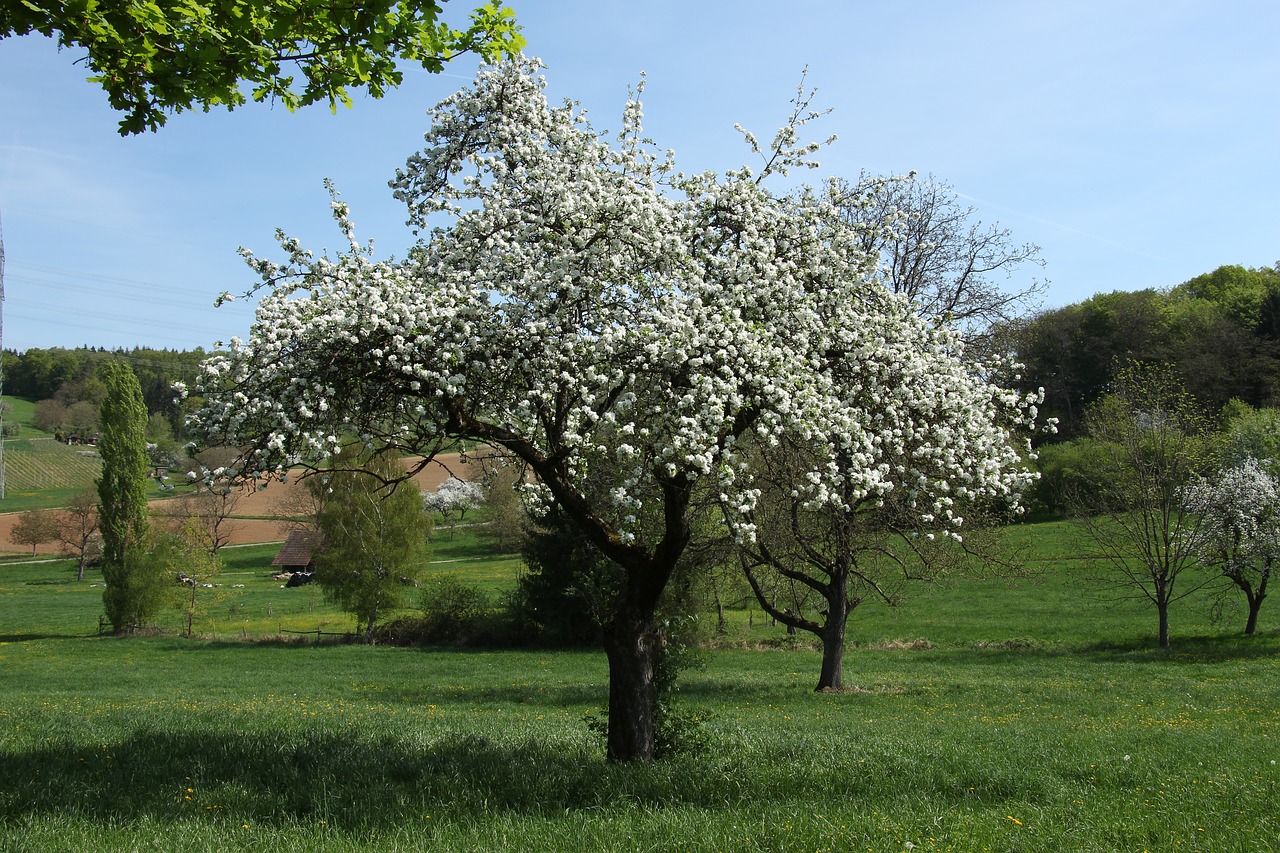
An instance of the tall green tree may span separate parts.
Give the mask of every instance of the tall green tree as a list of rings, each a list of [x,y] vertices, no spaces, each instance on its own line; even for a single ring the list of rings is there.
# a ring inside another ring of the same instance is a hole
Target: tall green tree
[[[452,57],[471,51],[489,60],[516,54],[524,44],[511,11],[492,1],[472,11],[470,25],[460,30],[440,20],[445,0],[363,0],[359,3],[304,0],[112,0],[108,2],[23,0],[0,5],[0,38],[34,32],[57,38],[60,46],[87,51],[86,62],[95,75],[88,79],[103,86],[112,108],[124,113],[119,132],[125,136],[159,128],[171,112],[218,106],[233,108],[248,100],[278,102],[290,110],[320,101],[351,106],[350,89],[378,97],[401,83],[404,74],[396,61],[403,58],[437,74]],[[297,84],[291,70],[302,75]]]
[[[394,456],[371,454],[358,448],[347,447],[333,459],[331,470],[310,480],[308,484],[321,503],[318,519],[322,545],[315,556],[315,581],[320,584],[327,598],[355,616],[367,642],[371,642],[377,620],[388,611],[405,605],[405,593],[417,579],[426,563],[426,544],[431,521],[415,488],[391,489],[387,484],[404,477],[404,467]]]
[[[117,362],[105,366],[102,376],[107,392],[100,411],[101,429],[98,446],[102,461],[102,473],[98,482],[99,526],[103,542],[104,606],[114,630],[119,634],[140,623],[156,606],[149,593],[150,577],[141,555],[148,547],[146,487],[149,470],[146,436],[147,413],[136,377],[127,364]]]

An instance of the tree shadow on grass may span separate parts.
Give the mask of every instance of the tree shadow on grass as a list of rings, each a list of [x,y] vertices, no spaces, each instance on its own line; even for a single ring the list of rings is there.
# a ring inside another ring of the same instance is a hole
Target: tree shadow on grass
[[[62,814],[97,820],[180,819],[195,815],[265,823],[323,820],[335,828],[366,829],[395,824],[444,811],[478,811],[483,807],[522,811],[581,804],[589,808],[595,795],[581,770],[571,772],[583,757],[571,762],[562,746],[555,750],[530,744],[500,746],[476,736],[451,737],[431,744],[415,744],[412,739],[366,739],[329,733],[264,734],[140,732],[120,742],[97,746],[58,746],[7,755],[0,779],[0,821],[33,814]],[[561,780],[561,786],[527,785],[513,781],[548,777]]]
[[[869,774],[851,758],[848,766],[832,763],[828,752],[803,740],[779,746],[787,755],[728,751],[649,764],[617,765],[605,763],[599,743],[586,737],[545,742],[533,735],[480,734],[441,730],[428,737],[419,732],[374,736],[341,731],[264,733],[141,731],[107,744],[57,743],[8,754],[0,769],[0,823],[49,816],[107,822],[199,820],[281,826],[321,822],[338,831],[367,832],[419,824],[424,815],[482,824],[499,814],[556,818],[580,810],[682,807],[715,811],[756,802],[794,801],[798,807],[814,796],[860,799],[885,786],[904,786],[945,806],[973,798],[976,784],[987,797],[1029,796],[1029,782],[1016,767],[1002,778],[987,768],[958,769],[959,775],[921,773],[930,756],[897,749],[877,755],[876,774]],[[778,762],[769,773],[760,773],[757,761]]]
[[[1169,649],[1160,649],[1154,636],[1136,636],[1083,643],[1065,643],[1043,644],[1013,642],[1008,645],[997,643],[951,651],[952,658],[969,663],[1003,664],[1011,660],[1025,661],[1039,659],[1083,658],[1096,663],[1219,663],[1277,657],[1280,653],[1280,631],[1269,631],[1250,636],[1239,634],[1210,634],[1174,636]]]
[[[1269,631],[1249,636],[1242,634],[1172,636],[1170,648],[1160,649],[1155,638],[1130,638],[1112,641],[1101,641],[1080,647],[1082,652],[1097,659],[1111,658],[1136,663],[1186,662],[1215,663],[1275,657],[1280,651],[1280,633]]]
[[[17,633],[13,634],[0,634],[0,643],[14,643],[49,640],[65,640],[72,639],[79,640],[97,636],[97,633],[79,634],[28,633]]]

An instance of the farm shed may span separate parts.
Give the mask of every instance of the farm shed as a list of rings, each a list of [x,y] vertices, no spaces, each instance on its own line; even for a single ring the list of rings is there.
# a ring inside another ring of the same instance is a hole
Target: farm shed
[[[278,567],[281,571],[294,572],[311,572],[313,568],[313,550],[318,546],[320,539],[318,532],[306,530],[291,530],[287,539],[272,562],[273,567]]]

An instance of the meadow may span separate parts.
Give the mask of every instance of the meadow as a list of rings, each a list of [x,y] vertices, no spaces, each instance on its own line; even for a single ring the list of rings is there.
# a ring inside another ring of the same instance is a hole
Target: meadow
[[[1087,583],[1067,525],[1043,523],[1016,530],[1035,548],[1032,578],[955,580],[911,590],[898,609],[861,607],[852,617],[844,694],[814,693],[819,655],[742,611],[732,614],[730,634],[682,676],[679,702],[699,717],[707,748],[645,766],[611,766],[587,724],[606,704],[607,670],[596,651],[418,649],[319,643],[280,631],[352,626],[309,588],[283,589],[268,576],[271,548],[231,550],[196,640],[179,637],[177,612],[157,635],[122,639],[97,635],[101,591],[61,562],[0,566],[0,850],[497,850],[1134,850],[1250,851],[1280,848],[1280,738],[1277,613],[1264,612],[1260,636],[1241,637],[1242,613],[1202,596],[1180,603],[1173,615],[1174,645],[1167,653],[1154,648],[1155,614],[1138,602],[1108,599]],[[437,547],[437,567],[496,590],[510,581],[514,560],[476,558],[474,541],[461,531]]]

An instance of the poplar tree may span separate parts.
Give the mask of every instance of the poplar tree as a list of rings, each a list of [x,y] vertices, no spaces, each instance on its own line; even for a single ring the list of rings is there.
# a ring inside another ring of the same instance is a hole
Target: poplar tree
[[[116,633],[121,633],[136,625],[158,605],[158,586],[144,558],[148,535],[146,489],[149,463],[145,435],[147,413],[136,376],[126,363],[114,363],[104,366],[101,377],[107,389],[100,411],[101,429],[98,445],[102,461],[102,473],[98,482],[99,522],[103,543],[103,572],[106,583],[103,599],[107,617]]]

